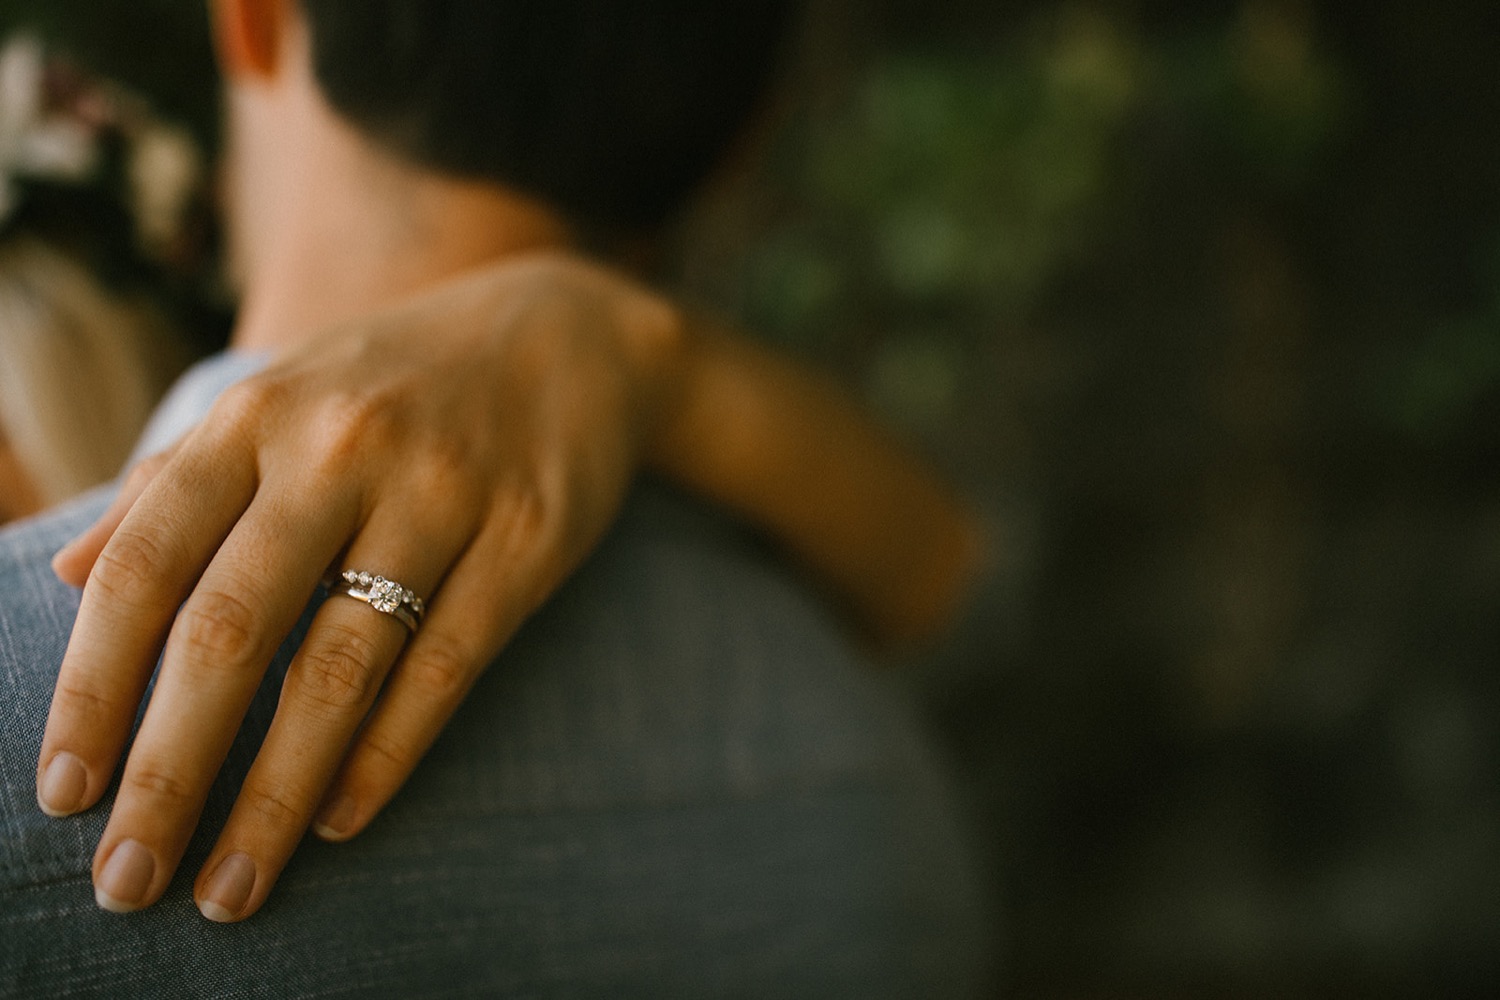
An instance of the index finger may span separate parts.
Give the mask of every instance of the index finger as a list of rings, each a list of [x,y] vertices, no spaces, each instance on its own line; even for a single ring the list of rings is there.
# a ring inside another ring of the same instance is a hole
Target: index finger
[[[42,810],[53,816],[67,816],[92,806],[104,793],[132,726],[160,650],[177,609],[254,493],[255,463],[236,449],[204,448],[184,451],[150,484],[102,550],[85,585],[80,608],[58,676],[38,763],[37,799]]]

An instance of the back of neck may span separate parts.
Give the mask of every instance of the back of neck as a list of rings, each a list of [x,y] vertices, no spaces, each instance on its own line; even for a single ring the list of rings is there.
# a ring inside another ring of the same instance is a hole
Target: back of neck
[[[232,344],[241,349],[278,352],[481,265],[531,251],[567,246],[571,237],[561,217],[545,205],[493,183],[451,177],[414,166],[374,146],[317,100],[274,122],[256,122],[254,110],[234,109],[238,135],[232,135],[226,188],[230,203],[232,257],[243,296]]]

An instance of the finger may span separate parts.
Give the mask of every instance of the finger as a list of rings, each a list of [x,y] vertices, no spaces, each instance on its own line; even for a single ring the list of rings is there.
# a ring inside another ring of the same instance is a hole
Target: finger
[[[408,638],[408,627],[397,617],[335,591],[321,607],[286,675],[276,715],[220,838],[200,872],[194,892],[201,912],[212,921],[239,921],[259,909],[300,840],[381,685]],[[383,574],[399,588],[429,593],[472,529],[472,524],[451,523],[445,536],[414,530],[412,517],[377,512],[346,555],[344,566]]]
[[[387,681],[384,693],[358,736],[316,820],[313,830],[324,840],[345,841],[360,832],[394,796],[442,730],[475,681],[523,621],[554,588],[562,574],[549,566],[551,532],[529,518],[500,517],[492,520],[448,576],[430,608],[426,622],[410,644]]]
[[[104,793],[137,714],[144,691],[175,612],[254,492],[254,458],[228,450],[204,450],[182,455],[148,485],[103,548],[90,573],[55,688],[38,763],[38,803],[51,816],[64,816],[89,807]]]
[[[111,816],[96,853],[93,877],[100,906],[122,913],[151,904],[164,891],[181,857],[213,781],[233,741],[273,653],[300,616],[325,567],[352,531],[358,516],[357,498],[320,495],[318,504],[288,487],[267,483],[225,541],[180,612],[168,640],[153,695],[126,764]]]
[[[91,526],[56,553],[52,561],[53,572],[65,583],[78,588],[82,588],[102,550],[146,488],[167,465],[175,452],[175,448],[150,456],[137,463],[124,480],[119,491],[105,512]]]

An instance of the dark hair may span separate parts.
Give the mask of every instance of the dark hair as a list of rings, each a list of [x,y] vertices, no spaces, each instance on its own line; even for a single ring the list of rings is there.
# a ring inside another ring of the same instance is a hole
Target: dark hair
[[[379,142],[423,165],[452,173],[495,180],[548,201],[580,224],[615,230],[640,230],[659,225],[685,202],[744,128],[763,91],[795,4],[789,0],[301,0],[311,28],[316,74],[332,106]]]

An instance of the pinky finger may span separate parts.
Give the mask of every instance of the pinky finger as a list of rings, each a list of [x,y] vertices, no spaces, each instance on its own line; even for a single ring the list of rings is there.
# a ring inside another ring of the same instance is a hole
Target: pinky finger
[[[54,572],[64,583],[79,588],[84,586],[101,552],[143,492],[169,462],[176,451],[175,447],[147,457],[136,464],[125,478],[119,491],[106,510],[94,523],[55,554],[51,564]]]
[[[470,638],[442,635],[430,621],[390,675],[379,702],[356,739],[312,827],[319,837],[331,841],[348,840],[363,830],[395,795],[424,756],[490,659]]]
[[[482,567],[470,552],[442,588],[441,599],[429,610],[427,622],[396,665],[378,702],[353,745],[312,827],[319,837],[332,841],[348,840],[363,830],[397,793],[479,677],[535,605],[531,594],[518,590],[496,594],[493,562]],[[476,629],[476,621],[487,625]]]

